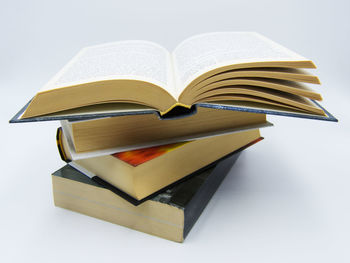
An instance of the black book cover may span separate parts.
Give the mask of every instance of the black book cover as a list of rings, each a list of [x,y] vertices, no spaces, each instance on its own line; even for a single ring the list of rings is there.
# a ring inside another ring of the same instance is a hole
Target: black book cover
[[[66,114],[62,113],[57,115],[54,114],[29,118],[20,118],[29,105],[31,101],[31,99],[27,104],[12,117],[9,122],[12,123],[37,122],[44,121],[67,120],[72,121],[85,121],[93,119],[111,117],[132,115],[155,114],[159,117],[160,120],[183,118],[197,113],[197,107],[210,108],[220,110],[228,110],[273,115],[289,117],[293,117],[310,119],[327,121],[338,122],[336,118],[316,101],[311,100],[314,104],[325,112],[326,116],[322,116],[301,112],[291,112],[273,108],[271,109],[267,108],[253,107],[235,106],[218,103],[198,103],[192,106],[191,109],[185,109],[182,107],[178,107],[165,115],[161,116],[159,112],[155,109],[133,110],[134,111],[96,113],[74,114]]]

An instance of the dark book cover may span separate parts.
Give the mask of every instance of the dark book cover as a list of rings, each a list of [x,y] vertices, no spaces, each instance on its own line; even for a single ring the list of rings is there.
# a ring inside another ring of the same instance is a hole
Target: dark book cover
[[[267,108],[261,108],[257,106],[251,106],[249,107],[237,104],[238,105],[231,105],[219,103],[198,103],[192,106],[190,110],[183,107],[176,107],[168,113],[162,116],[160,114],[157,110],[147,109],[149,110],[141,110],[111,112],[90,114],[92,113],[68,115],[63,114],[42,116],[30,118],[20,118],[30,103],[30,101],[8,122],[12,123],[33,122],[58,120],[81,121],[101,118],[121,116],[132,115],[155,114],[162,120],[171,119],[183,118],[197,113],[197,107],[211,108],[219,110],[228,110],[246,112],[289,117],[293,117],[310,119],[328,121],[337,122],[337,119],[317,102],[313,100],[311,100],[314,104],[325,112],[326,116],[320,116],[313,114],[303,113],[302,111],[298,112],[292,112],[275,108],[271,106]]]

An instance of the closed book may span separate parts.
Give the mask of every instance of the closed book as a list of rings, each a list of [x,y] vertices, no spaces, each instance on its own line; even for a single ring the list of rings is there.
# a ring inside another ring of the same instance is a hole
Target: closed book
[[[134,206],[122,198],[116,195],[69,165],[65,166],[52,174],[53,193],[55,205],[64,208],[113,223],[127,227],[153,235],[178,242],[183,242],[186,237],[224,178],[229,172],[232,166],[239,156],[240,152],[222,160],[214,166],[202,171],[201,173],[168,189],[149,200],[138,206]]]
[[[266,119],[266,115],[264,114],[242,112],[238,111],[220,110],[208,108],[198,108],[197,113],[187,117],[168,120],[160,120],[155,114],[133,115],[120,116],[107,118],[102,118],[86,121],[61,121],[64,134],[70,144],[71,151],[80,154],[97,151],[106,151],[111,148],[127,149],[140,148],[159,145],[174,142],[198,139],[231,133],[272,126]]]
[[[122,152],[83,159],[73,160],[67,151],[65,150],[66,146],[65,139],[60,139],[60,128],[58,131],[58,145],[63,157],[66,161],[70,161],[70,165],[101,182],[105,182],[121,191],[136,201],[135,204],[167,186],[180,180],[213,163],[237,150],[247,147],[260,140],[260,133],[258,129],[212,137],[192,141],[175,143],[130,151]]]

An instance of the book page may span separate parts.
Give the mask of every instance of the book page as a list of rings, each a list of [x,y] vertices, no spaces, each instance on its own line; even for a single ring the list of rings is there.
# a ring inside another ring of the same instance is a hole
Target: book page
[[[153,83],[165,89],[171,88],[173,79],[172,72],[170,54],[166,49],[154,43],[146,41],[134,41],[123,41],[84,48],[42,89],[45,90],[101,80],[118,79],[134,79],[146,81]]]
[[[307,59],[256,33],[252,32],[220,32],[204,34],[192,37],[184,41],[176,47],[172,54],[177,84],[177,86],[183,88],[200,75],[210,70],[222,66],[250,62],[281,61],[303,61]],[[182,91],[178,89],[178,93]]]

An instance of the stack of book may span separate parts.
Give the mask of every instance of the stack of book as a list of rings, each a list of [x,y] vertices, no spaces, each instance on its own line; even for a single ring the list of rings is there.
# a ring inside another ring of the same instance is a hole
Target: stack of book
[[[273,125],[266,120],[267,114],[332,121],[338,121],[315,101],[322,99],[320,94],[308,87],[305,83],[319,84],[318,78],[304,69],[316,67],[313,62],[256,33],[242,32],[225,32],[199,35],[185,40],[171,53],[155,43],[144,41],[124,41],[84,48],[25,105],[10,121],[14,123],[56,120],[61,120],[61,126],[57,131],[57,144],[60,156],[68,164],[52,174],[53,189],[55,205],[101,219],[171,240],[182,242],[242,151],[248,147],[262,140],[259,129]]]

